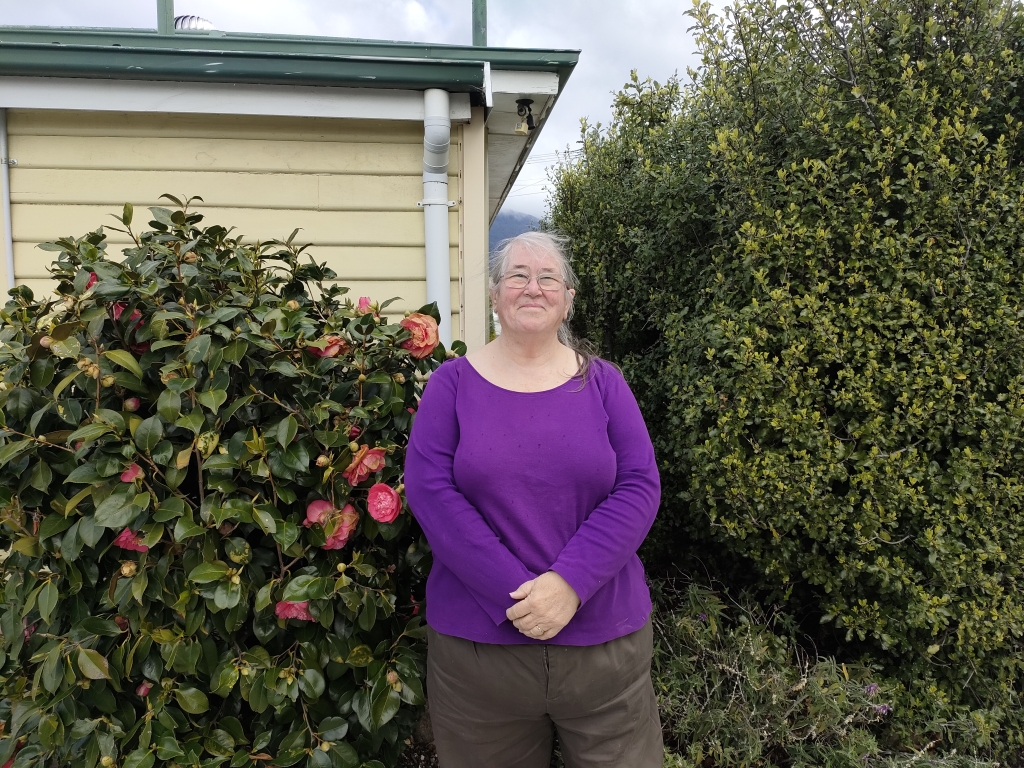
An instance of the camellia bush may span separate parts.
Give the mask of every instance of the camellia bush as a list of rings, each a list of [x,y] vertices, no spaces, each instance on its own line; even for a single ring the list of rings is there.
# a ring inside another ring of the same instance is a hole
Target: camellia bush
[[[108,259],[102,230],[42,246],[56,253],[54,296],[37,300],[26,287],[15,288],[1,316],[0,518],[3,540],[0,672],[0,763],[33,766],[305,766],[321,768],[394,765],[423,703],[422,615],[416,615],[430,552],[402,500],[402,456],[423,381],[445,358],[433,305],[391,323],[370,299],[345,300],[332,272],[289,242],[247,243],[171,198],[180,209],[153,208],[149,232],[132,233],[132,208],[126,205],[121,223],[135,241],[120,262]]]
[[[619,96],[611,126],[584,132],[583,152],[557,171],[550,222],[572,238],[581,287],[576,314],[577,328],[623,366],[650,424],[662,471],[664,505],[646,551],[649,562],[709,570],[731,587],[751,588],[789,613],[826,653],[875,665],[899,682],[887,722],[905,747],[950,746],[1004,757],[1024,745],[1024,348],[1024,174],[1021,163],[1024,16],[1020,4],[993,0],[920,3],[909,0],[802,2],[742,0],[717,17],[706,2],[691,11],[702,64],[687,84],[632,81]],[[964,725],[951,745],[950,722]]]

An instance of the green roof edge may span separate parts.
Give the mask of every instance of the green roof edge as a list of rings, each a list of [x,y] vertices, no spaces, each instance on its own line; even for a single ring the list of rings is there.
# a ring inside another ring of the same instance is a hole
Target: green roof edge
[[[301,36],[211,32],[181,32],[163,36],[154,31],[33,27],[0,27],[0,75],[134,79],[419,89],[438,87],[454,92],[483,93],[483,62],[489,62],[492,68],[556,72],[563,85],[577,63],[580,51],[567,50],[498,48]]]

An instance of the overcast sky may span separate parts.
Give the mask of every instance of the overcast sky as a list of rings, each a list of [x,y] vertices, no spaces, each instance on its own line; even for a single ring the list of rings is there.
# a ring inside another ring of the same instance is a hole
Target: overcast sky
[[[546,208],[546,170],[555,154],[576,145],[581,117],[607,124],[613,95],[628,79],[631,68],[660,82],[696,63],[688,16],[683,16],[691,0],[488,0],[489,44],[499,46],[581,49],[581,60],[564,91],[504,207],[541,216]],[[195,14],[210,20],[216,28],[228,31],[320,35],[460,44],[471,43],[471,0],[175,0],[175,14]],[[102,26],[107,27],[156,27],[156,0],[0,0],[0,25]]]

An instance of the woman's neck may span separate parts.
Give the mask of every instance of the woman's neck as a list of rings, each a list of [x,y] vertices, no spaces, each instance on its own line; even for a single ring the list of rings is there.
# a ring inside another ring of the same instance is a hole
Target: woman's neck
[[[495,341],[502,355],[514,364],[523,368],[541,368],[561,360],[565,353],[565,347],[558,341],[557,337],[549,337],[539,338],[531,336],[521,337],[504,331]]]

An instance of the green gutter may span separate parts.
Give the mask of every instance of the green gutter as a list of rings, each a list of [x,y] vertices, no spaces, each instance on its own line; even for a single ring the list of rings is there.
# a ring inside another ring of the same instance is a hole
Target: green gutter
[[[450,62],[438,60],[404,60],[349,56],[312,55],[227,51],[162,50],[61,45],[56,46],[2,41],[0,45],[0,75],[160,80],[298,85],[319,85],[417,89],[442,88],[452,92],[482,93],[484,86],[483,61]]]
[[[490,48],[318,37],[224,33],[182,33],[162,36],[150,31],[16,27],[0,27],[0,75],[48,76],[290,84],[295,85],[341,85],[386,88],[422,89],[436,86],[454,92],[482,93],[483,87],[483,62],[490,62],[491,68],[557,72],[563,84],[578,61],[578,51]]]

